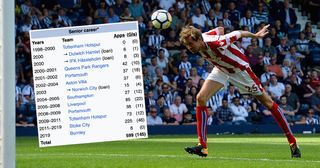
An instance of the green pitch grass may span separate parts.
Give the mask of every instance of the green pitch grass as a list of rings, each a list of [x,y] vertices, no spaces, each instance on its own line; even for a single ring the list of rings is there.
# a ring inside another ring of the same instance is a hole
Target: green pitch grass
[[[281,135],[211,135],[208,137],[209,147],[209,154],[207,158],[201,158],[195,155],[189,155],[183,150],[185,146],[195,145],[198,142],[195,136],[152,136],[147,139],[124,141],[96,143],[43,148],[38,148],[37,137],[18,137],[16,144],[16,168],[119,168],[180,168],[222,168],[226,167],[235,168],[261,167],[270,168],[320,168],[320,135],[299,135],[298,138],[302,153],[302,159],[291,159],[290,150],[285,138]]]

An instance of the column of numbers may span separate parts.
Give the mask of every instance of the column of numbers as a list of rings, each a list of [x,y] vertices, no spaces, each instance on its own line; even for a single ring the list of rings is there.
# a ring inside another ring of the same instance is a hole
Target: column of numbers
[[[130,54],[127,50],[129,49],[126,46],[126,40],[122,40],[123,48],[123,57],[122,61],[123,75],[123,86],[124,90],[125,108],[125,120],[124,122],[125,124],[127,128],[128,126],[128,130],[125,136],[129,138],[134,136],[134,134],[132,132],[134,128],[133,126],[133,122],[134,122],[132,118],[133,115],[132,112],[131,96],[130,96],[132,91],[130,90],[131,86],[130,81],[131,80],[130,75],[130,63],[129,65],[130,58]]]
[[[140,50],[139,46],[138,39],[132,39],[131,44],[132,42],[133,58],[131,62],[133,75],[135,77],[135,81],[134,86],[136,88],[135,91],[136,92],[140,94],[136,94],[134,98],[135,102],[135,120],[137,127],[135,131],[135,137],[144,137],[146,136],[145,119],[145,112],[143,92],[143,81],[141,65],[140,60],[141,59],[140,54]]]

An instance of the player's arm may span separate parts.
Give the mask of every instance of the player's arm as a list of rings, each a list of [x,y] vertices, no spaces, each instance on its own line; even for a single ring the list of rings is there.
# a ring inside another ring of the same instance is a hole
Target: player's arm
[[[263,27],[259,32],[255,33],[255,34],[248,31],[238,31],[240,34],[240,38],[244,37],[259,38],[263,38],[267,33],[268,35],[268,27],[271,25],[267,25]]]
[[[219,33],[224,33],[224,32],[223,28],[218,27],[218,28],[212,30],[212,33],[211,31],[206,34],[213,35],[214,35],[215,32],[217,35],[214,36],[213,42],[212,42],[208,45],[212,45],[219,48],[223,48],[228,46],[237,40],[243,37],[259,38],[263,38],[267,33],[268,35],[268,29],[269,25],[266,25],[258,32],[254,34],[248,31],[242,31],[240,30],[236,31],[232,31],[232,32],[225,35],[219,35],[216,33],[221,32]]]

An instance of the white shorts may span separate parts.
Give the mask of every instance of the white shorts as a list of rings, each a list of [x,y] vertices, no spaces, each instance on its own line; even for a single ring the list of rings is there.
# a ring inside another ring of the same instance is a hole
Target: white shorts
[[[233,85],[239,89],[240,93],[245,94],[260,95],[262,94],[264,90],[259,80],[251,69],[252,68],[248,67],[243,71],[238,72],[234,73],[227,73],[221,70],[216,67],[214,67],[212,71],[208,76],[207,79],[210,80],[218,82],[226,86],[229,82]]]

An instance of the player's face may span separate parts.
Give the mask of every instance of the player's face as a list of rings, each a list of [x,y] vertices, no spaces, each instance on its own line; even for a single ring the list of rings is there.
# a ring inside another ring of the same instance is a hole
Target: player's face
[[[185,43],[186,48],[191,52],[194,53],[198,53],[200,50],[200,40],[195,41],[190,35],[187,40],[187,43]]]

